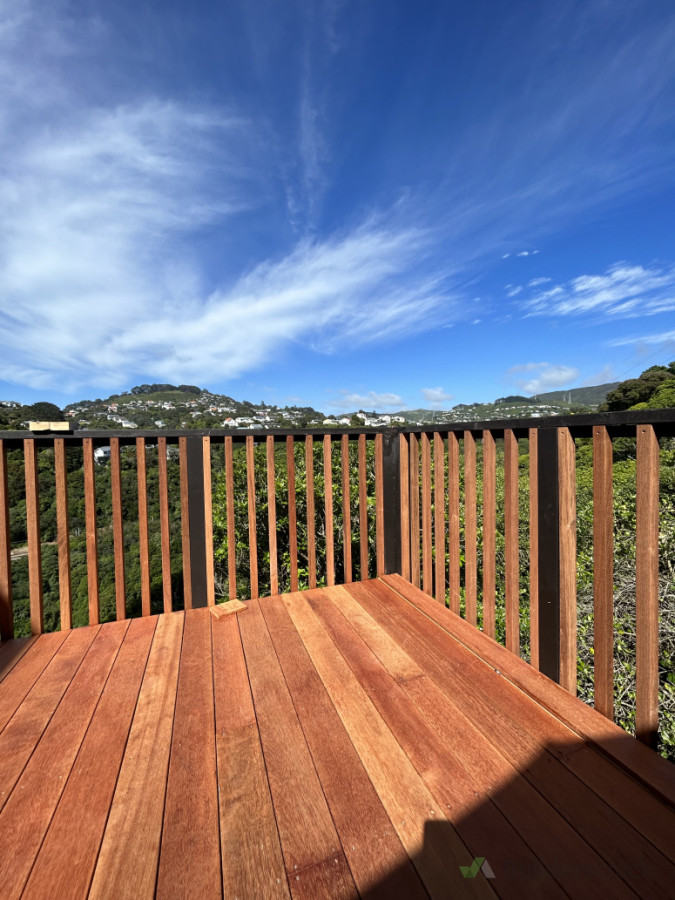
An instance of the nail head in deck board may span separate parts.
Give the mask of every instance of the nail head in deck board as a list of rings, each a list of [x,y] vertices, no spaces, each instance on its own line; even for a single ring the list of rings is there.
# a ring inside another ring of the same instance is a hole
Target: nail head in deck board
[[[519,578],[519,515],[518,442],[512,429],[504,429],[504,491],[505,565],[505,605],[506,647],[515,654],[520,655]]]
[[[351,512],[350,479],[349,440],[349,434],[343,434],[341,438],[341,469],[342,493],[343,539],[343,555],[344,583],[352,582],[352,558],[351,535]],[[297,586],[291,586],[292,591],[297,590]]]
[[[111,478],[112,514],[115,572],[116,617],[119,621],[127,617],[125,605],[126,595],[124,546],[124,538],[120,449],[120,439],[113,437],[110,442],[111,452]]]
[[[411,565],[411,578],[413,585],[420,587],[420,538],[421,534],[420,529],[419,462],[419,440],[416,434],[411,433],[409,438],[410,444],[409,466],[410,476],[410,543]],[[360,580],[366,580],[367,577]]]
[[[605,427],[600,426],[593,429],[593,552],[594,574],[594,707],[612,721],[614,717],[614,651],[613,632],[614,628],[613,599],[613,465],[612,442]]]
[[[323,441],[324,474],[325,533],[326,545],[326,580],[328,585],[333,585],[335,581],[334,538],[333,499],[332,466],[332,451],[330,434],[325,434]]]
[[[31,631],[33,635],[41,634],[44,630],[43,613],[43,598],[39,493],[37,449],[34,441],[26,439],[24,443],[24,458],[26,493],[26,520],[28,547],[29,587]]]
[[[471,431],[464,431],[464,472],[465,506],[464,538],[465,546],[465,618],[472,625],[477,625],[477,536],[476,513],[476,450],[475,439]]]
[[[231,436],[227,436],[224,443],[226,483],[227,527],[228,561],[228,582],[230,599],[235,599],[237,592],[236,569],[236,548],[235,525],[234,494],[233,455],[233,441]]]
[[[268,436],[266,443],[267,485],[268,511],[269,550],[270,560],[270,593],[275,594],[279,593],[278,574],[277,543],[275,466],[274,451],[274,440],[273,436]]]
[[[329,897],[333,900],[353,900],[358,896],[350,870],[343,853],[339,853],[326,860],[289,877],[291,892],[293,900],[313,900],[320,897]]]
[[[11,548],[9,518],[9,496],[8,483],[7,452],[5,442],[0,438],[0,640],[5,641],[14,637],[11,567]]]
[[[399,490],[401,503],[400,510],[401,575],[409,580],[411,576],[410,567],[410,479],[409,446],[407,437],[402,434],[398,436],[399,444],[400,468],[400,486]]]
[[[496,534],[496,463],[495,440],[491,431],[485,430],[483,434],[483,631],[490,637],[495,637],[495,596]]]
[[[112,900],[137,900],[154,897],[155,892],[176,694],[184,616],[183,612],[162,615],[158,622],[143,679],[134,716],[89,894],[90,898],[106,897]]]
[[[571,693],[576,695],[577,689],[577,589],[576,585],[577,571],[576,540],[576,469],[574,440],[568,428],[559,428],[558,432],[559,486],[560,495],[559,506],[560,525],[559,530],[560,574],[560,684]]]
[[[175,714],[167,781],[161,846],[157,880],[157,896],[187,898],[221,897],[221,869],[217,791],[214,705],[211,639],[211,616],[205,608],[186,615],[176,696]]]
[[[136,438],[136,452],[138,503],[139,552],[142,607],[142,616],[149,616],[151,612],[150,564],[148,518],[146,448],[144,438]]]
[[[170,613],[172,609],[172,590],[170,544],[169,501],[168,491],[167,446],[166,438],[159,436],[157,445],[158,449],[158,478],[160,521],[161,556],[162,568],[163,608],[164,613]]]
[[[209,436],[202,436],[204,512],[205,577],[206,597],[206,606],[213,606],[215,602],[215,582],[213,536],[212,482],[211,455],[211,440]]]
[[[99,593],[98,546],[98,538],[96,512],[95,470],[93,439],[84,437],[83,442],[84,485],[87,563],[89,625],[100,623]]]
[[[367,492],[366,469],[366,435],[358,435],[358,481],[359,503],[359,534],[360,556],[360,576],[361,580],[368,578],[369,566],[368,527]]]
[[[453,847],[445,842],[432,853],[418,855],[424,844],[426,822],[430,811],[438,805],[425,786],[421,778],[382,719],[356,677],[308,604],[307,598],[311,593],[284,596],[284,602],[309,654],[378,794],[394,825],[403,845],[414,860],[423,883],[432,896],[447,896],[448,879],[455,878],[459,870]],[[486,895],[484,881],[471,884],[468,894]],[[461,859],[469,857],[465,847]]]
[[[148,655],[157,623],[157,617],[145,617],[131,621],[75,762],[28,881],[23,897],[38,900],[48,896],[65,897],[84,897],[88,892],[125,748]]]
[[[658,738],[659,599],[658,592],[659,560],[659,444],[652,425],[637,425],[636,495],[636,738],[655,748]]]
[[[311,434],[305,436],[305,460],[307,519],[307,556],[308,578],[310,588],[315,587],[317,578],[316,563],[315,510],[313,441]]]
[[[62,438],[55,438],[54,444],[55,484],[58,556],[60,611],[60,625],[62,630],[72,628],[72,601],[70,571],[70,546],[68,512],[67,477],[65,443]]]
[[[530,664],[539,669],[539,603],[538,592],[539,584],[538,513],[537,458],[538,451],[537,429],[532,427],[529,431],[529,442],[528,446],[529,456],[529,555],[530,574],[529,583],[530,596],[529,600],[530,616]]]
[[[346,856],[357,887],[361,892],[376,885],[396,868],[397,874],[397,896],[412,898],[426,895],[407,855],[315,668],[281,598],[273,598],[261,602],[261,607],[307,741]],[[330,596],[340,588],[333,588]],[[373,897],[381,896],[373,890]]]
[[[449,606],[452,611],[459,614],[460,608],[460,501],[459,478],[459,443],[456,433],[448,432],[448,542],[449,564]]]
[[[4,863],[0,872],[0,897],[19,896],[25,884],[55,810],[66,784],[73,764],[128,626],[128,622],[113,622],[101,627],[81,665],[72,680],[0,815],[0,845],[3,849]]]
[[[429,595],[433,594],[432,547],[431,484],[431,460],[430,441],[427,433],[422,433],[421,437],[422,499],[422,589]],[[378,571],[378,575],[384,574]]]
[[[445,531],[445,447],[442,435],[436,431],[434,435],[434,560],[435,585],[434,596],[437,601],[445,605],[446,590]]]
[[[298,588],[298,558],[296,497],[295,461],[294,444],[294,437],[289,435],[286,439],[286,456],[288,487],[289,550],[290,554],[290,570],[291,590],[295,592]]]
[[[376,570],[378,575],[383,574],[385,569],[384,528],[384,495],[383,474],[383,437],[381,433],[377,433],[374,441],[375,459],[375,490],[376,512]]]
[[[269,634],[258,603],[252,601],[249,613],[239,619],[239,624],[269,781],[287,873],[322,861],[338,850],[340,846],[330,813]]]

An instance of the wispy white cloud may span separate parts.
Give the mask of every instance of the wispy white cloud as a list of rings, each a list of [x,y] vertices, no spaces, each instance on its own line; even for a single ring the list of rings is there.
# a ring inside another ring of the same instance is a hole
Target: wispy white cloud
[[[531,362],[512,366],[506,373],[507,379],[518,386],[521,391],[531,395],[568,386],[576,381],[579,377],[580,373],[578,369],[570,366],[562,365],[552,365],[546,362],[538,363]],[[536,373],[532,378],[522,378],[514,377],[521,373]]]
[[[633,345],[655,345],[662,344],[667,347],[671,345],[675,344],[675,330],[672,330],[659,333],[618,339],[607,342],[607,346],[611,346],[615,347]]]
[[[537,278],[531,279],[528,283],[528,287],[537,287],[552,281],[553,280],[549,277],[542,276]]]
[[[519,285],[518,286],[514,286],[510,284],[505,285],[506,294],[508,298],[512,298],[516,296],[522,292],[523,287]]]
[[[432,388],[422,388],[421,393],[427,406],[432,409],[447,409],[450,402],[454,399],[454,395],[446,392],[443,387],[434,387]]]
[[[343,411],[356,411],[360,409],[366,411],[373,411],[398,410],[406,408],[404,401],[397,393],[369,391],[364,393],[352,392],[342,388],[338,393],[328,404],[330,408]]]
[[[539,254],[541,252],[538,250],[523,250],[515,254],[516,256],[522,258],[530,256]]]

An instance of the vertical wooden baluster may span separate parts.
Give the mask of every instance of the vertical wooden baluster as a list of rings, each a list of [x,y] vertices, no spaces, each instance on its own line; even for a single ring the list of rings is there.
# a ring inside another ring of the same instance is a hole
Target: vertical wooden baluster
[[[136,445],[138,504],[138,519],[142,612],[142,616],[149,616],[151,612],[151,585],[149,551],[149,538],[147,492],[146,444],[144,438],[136,438]]]
[[[404,434],[399,434],[400,452],[400,487],[401,509],[401,561],[402,567],[401,576],[409,581],[411,577],[410,554],[410,474],[408,437]]]
[[[378,577],[384,574],[384,512],[383,489],[383,438],[381,433],[375,434],[375,481],[376,503],[376,573]]]
[[[291,592],[298,591],[297,524],[296,499],[295,461],[294,450],[294,438],[291,434],[286,437],[286,454],[288,485],[288,506],[289,528],[290,566]]]
[[[249,544],[249,557],[251,592],[251,598],[255,599],[259,596],[258,577],[258,571],[256,521],[256,496],[255,473],[254,440],[253,435],[246,435],[246,460],[248,508]]]
[[[114,436],[111,440],[111,484],[114,552],[116,606],[116,620],[122,620],[126,618],[125,602],[126,598],[124,544],[122,499],[121,467],[120,450],[120,439]]]
[[[85,513],[87,559],[89,617],[89,625],[97,625],[100,621],[99,597],[98,554],[95,481],[95,467],[93,441],[91,438],[83,438],[84,483]]]
[[[274,452],[274,436],[268,435],[266,439],[267,496],[268,502],[268,522],[270,566],[270,591],[273,596],[279,594],[278,573],[277,542],[275,465]]]
[[[435,561],[434,565],[435,579],[435,599],[445,606],[446,591],[445,528],[445,450],[443,437],[440,433],[434,432],[434,547]]]
[[[419,439],[416,434],[410,433],[410,530],[411,564],[411,581],[419,589],[421,581],[420,565],[421,561],[420,542],[421,533],[420,528],[420,504]]]
[[[64,438],[55,438],[54,445],[56,496],[57,535],[59,578],[60,616],[60,624],[61,630],[72,629],[72,602],[70,560],[70,544],[68,506],[66,453]]]
[[[636,506],[636,738],[653,747],[657,746],[659,702],[658,696],[659,634],[659,598],[658,594],[659,556],[659,443],[652,425],[637,425]]]
[[[360,580],[367,580],[369,576],[368,522],[366,467],[366,434],[360,434],[358,440],[359,506],[359,531],[360,553]]]
[[[558,428],[559,480],[560,585],[560,685],[576,696],[577,686],[577,596],[576,573],[576,490],[575,447],[574,440],[568,428]]]
[[[328,586],[333,586],[335,582],[334,535],[333,494],[332,471],[332,447],[330,434],[325,434],[323,441],[324,475],[324,497],[325,519],[326,553],[326,582]]]
[[[181,517],[184,599],[184,606],[186,610],[192,608],[192,584],[190,542],[189,508],[188,485],[187,452],[187,437],[179,437],[180,469]]]
[[[316,587],[317,580],[316,563],[315,511],[314,474],[314,464],[313,439],[311,435],[306,435],[305,440],[306,497],[307,505],[307,543],[308,565],[308,580],[310,589]]]
[[[31,630],[32,635],[40,634],[44,631],[43,612],[43,599],[39,497],[37,448],[34,439],[24,439],[24,454],[26,493],[26,512],[28,547],[29,585]]]
[[[225,436],[225,470],[226,478],[227,534],[228,556],[228,576],[229,598],[235,600],[237,593],[236,556],[236,544],[234,498],[233,444],[232,436]]]
[[[460,614],[460,497],[459,474],[459,443],[456,433],[448,432],[448,512],[449,596],[449,604],[451,611]]]
[[[538,596],[539,578],[538,508],[538,432],[536,428],[529,428],[529,555],[530,577],[529,586],[530,594],[529,598],[530,614],[530,664],[539,669],[539,600]]]
[[[495,440],[491,431],[484,429],[483,434],[483,632],[494,639],[495,635],[495,598],[496,576],[495,572],[496,560],[496,457]]]
[[[343,537],[343,564],[344,570],[343,577],[345,585],[352,582],[351,518],[349,450],[349,434],[343,434],[341,438],[341,463],[342,497]]]
[[[512,429],[504,429],[504,492],[505,550],[505,588],[506,646],[513,654],[520,655],[519,571],[519,502],[518,442]]]
[[[212,478],[211,453],[211,441],[210,436],[202,436],[203,452],[204,502],[205,543],[206,583],[207,606],[215,606],[215,573],[213,539]]]
[[[594,708],[611,720],[614,716],[614,688],[613,665],[614,658],[613,631],[613,466],[612,443],[606,427],[597,425],[593,430],[593,546],[594,582]]]
[[[167,439],[163,437],[158,437],[158,478],[161,552],[163,598],[163,610],[166,614],[172,611],[172,593],[171,570],[169,509],[167,447]]]
[[[422,590],[429,595],[433,594],[432,579],[432,542],[431,485],[431,461],[430,442],[428,434],[425,432],[421,435],[422,501]]]
[[[0,640],[7,640],[14,637],[13,607],[11,569],[11,546],[9,520],[9,490],[6,446],[4,441],[0,438]]]
[[[475,440],[471,431],[464,431],[464,475],[465,497],[465,526],[464,530],[465,548],[465,617],[472,624],[477,625],[477,537],[476,514],[476,451]]]

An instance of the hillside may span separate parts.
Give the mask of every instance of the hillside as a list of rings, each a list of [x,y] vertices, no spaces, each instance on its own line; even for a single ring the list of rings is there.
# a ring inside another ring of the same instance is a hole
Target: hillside
[[[553,402],[564,401],[574,404],[582,404],[592,407],[596,407],[605,400],[609,392],[614,390],[621,382],[613,382],[594,386],[575,388],[563,391],[553,391],[535,395],[530,399],[549,403]]]

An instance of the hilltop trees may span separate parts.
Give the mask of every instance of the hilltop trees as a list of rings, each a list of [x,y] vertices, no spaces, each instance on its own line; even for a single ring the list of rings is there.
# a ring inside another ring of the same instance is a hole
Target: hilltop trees
[[[599,410],[606,411],[616,411],[637,408],[667,408],[675,405],[675,360],[670,362],[667,366],[655,365],[644,371],[639,377],[621,382],[617,388],[610,392]]]

